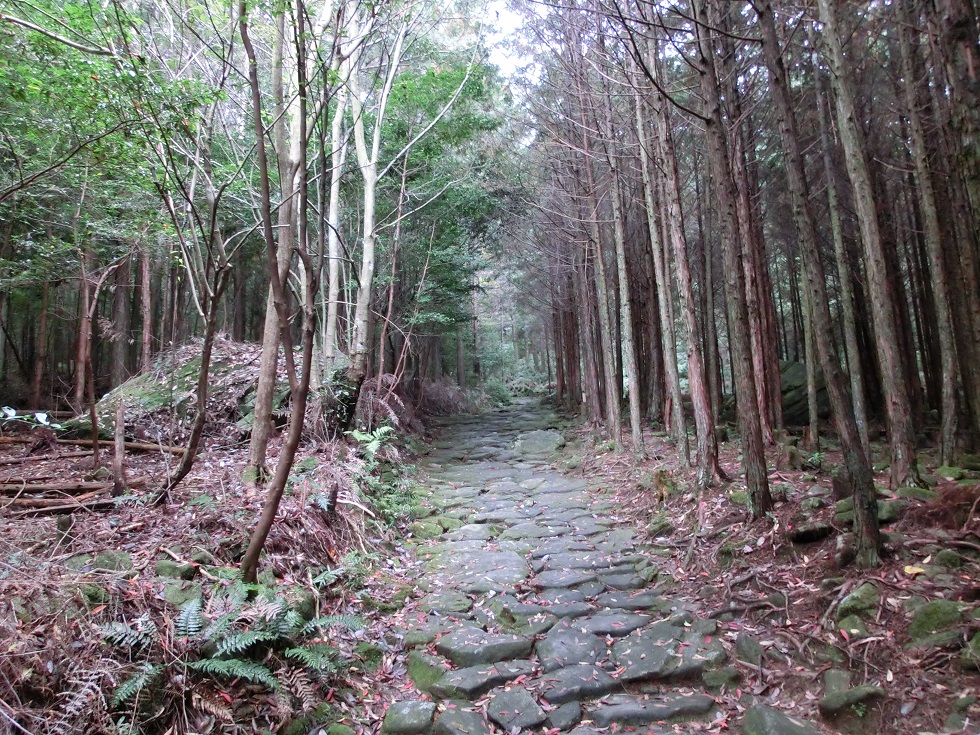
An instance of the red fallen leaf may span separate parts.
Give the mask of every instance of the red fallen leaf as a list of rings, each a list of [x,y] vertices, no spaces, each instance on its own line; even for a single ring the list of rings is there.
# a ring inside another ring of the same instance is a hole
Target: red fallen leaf
[[[233,700],[231,696],[227,693],[223,691],[218,691],[219,696],[227,702],[225,703],[231,704]]]
[[[331,687],[328,691],[325,698],[328,702],[333,700],[335,689]]]
[[[845,640],[849,642],[850,638],[849,635],[845,629],[840,629],[839,631],[841,635]]]
[[[706,643],[710,643],[712,639],[710,636],[706,636],[704,639],[705,644]]]

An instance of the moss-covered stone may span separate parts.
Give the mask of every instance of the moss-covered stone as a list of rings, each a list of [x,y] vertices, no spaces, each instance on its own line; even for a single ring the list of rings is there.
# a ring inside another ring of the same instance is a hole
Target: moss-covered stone
[[[729,499],[734,503],[738,505],[747,506],[749,505],[749,496],[747,492],[743,491],[734,491],[729,494]]]
[[[977,632],[970,640],[961,652],[959,660],[960,666],[969,670],[980,670],[980,632]]]
[[[869,636],[869,632],[864,623],[857,615],[848,615],[838,622],[838,629],[847,634],[848,638],[864,638]]]
[[[423,692],[429,692],[435,684],[443,678],[448,668],[448,662],[440,657],[426,654],[419,651],[411,651],[407,658],[407,673],[417,689]]]
[[[98,553],[92,561],[93,568],[97,570],[120,572],[132,570],[133,566],[131,555],[124,551],[105,550]]]
[[[896,495],[903,498],[924,501],[929,501],[934,500],[937,496],[936,492],[927,488],[910,486],[900,488],[896,491]]]
[[[90,554],[81,554],[68,558],[65,562],[65,566],[72,571],[81,571],[88,565],[92,564],[93,556]]]
[[[187,580],[193,579],[197,572],[197,567],[193,564],[183,564],[170,559],[158,559],[155,565],[155,572],[156,576]]]
[[[965,474],[964,470],[958,467],[946,466],[941,466],[936,469],[935,474],[947,480],[954,481],[958,481],[964,478]]]
[[[452,531],[457,529],[464,525],[462,521],[458,518],[452,517],[449,515],[442,515],[433,519],[439,524],[443,531]]]
[[[443,532],[442,526],[438,521],[431,519],[421,519],[410,524],[409,531],[416,539],[425,540],[438,538]]]
[[[756,639],[744,632],[740,632],[736,639],[736,657],[740,660],[754,666],[759,666],[765,654],[765,650],[762,646]]]
[[[839,620],[852,615],[865,616],[873,614],[879,606],[881,598],[879,591],[873,584],[864,583],[846,596],[839,604],[836,612]]]
[[[819,701],[818,707],[821,714],[826,717],[835,717],[844,713],[847,709],[885,696],[885,691],[879,687],[867,685],[859,686],[829,694]]]
[[[199,582],[179,582],[175,581],[165,583],[163,587],[163,597],[166,602],[176,607],[180,607],[190,600],[202,597],[203,593],[202,587]]]
[[[961,620],[963,613],[963,606],[959,603],[946,600],[934,600],[925,603],[916,609],[908,629],[908,634],[913,641],[925,638],[956,625]]]
[[[741,673],[737,668],[729,666],[715,670],[705,671],[702,675],[702,682],[705,687],[712,691],[721,691],[724,687],[729,687],[737,683],[741,678]]]
[[[961,554],[953,549],[942,549],[935,554],[933,558],[934,563],[938,565],[949,569],[953,569],[961,567],[965,563]]]

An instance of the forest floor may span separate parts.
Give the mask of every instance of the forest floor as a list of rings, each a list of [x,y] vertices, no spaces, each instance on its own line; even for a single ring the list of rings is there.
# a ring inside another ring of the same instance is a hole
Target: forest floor
[[[110,475],[93,469],[90,448],[60,444],[0,444],[0,640],[0,732],[161,732],[258,731],[304,733],[316,722],[332,735],[378,732],[388,706],[412,692],[404,623],[419,611],[428,545],[460,523],[432,524],[447,513],[428,493],[432,468],[404,480],[408,455],[390,448],[377,455],[342,450],[340,442],[312,441],[301,455],[263,559],[261,582],[248,588],[237,579],[236,564],[264,496],[241,482],[245,450],[232,435],[217,435],[166,507],[146,504],[178,457],[136,448],[126,453],[130,492],[121,501],[109,498]],[[617,528],[633,528],[655,593],[676,601],[702,625],[715,625],[728,660],[712,697],[725,717],[676,725],[676,729],[735,729],[750,700],[797,713],[829,730],[908,733],[975,732],[979,718],[977,608],[980,549],[977,473],[940,467],[933,487],[882,497],[889,520],[885,562],[873,571],[839,566],[835,556],[846,544],[847,510],[834,502],[830,469],[837,459],[831,447],[819,453],[773,448],[771,483],[783,497],[771,519],[750,523],[739,481],[693,496],[693,475],[663,436],[647,435],[648,457],[637,464],[589,430],[555,419],[568,442],[559,452],[536,459],[540,472],[560,471],[613,510]],[[723,443],[724,469],[737,477],[736,445]],[[434,451],[457,445],[460,437],[450,421]],[[81,499],[92,507],[69,516],[57,514],[57,506]],[[454,461],[493,462],[495,454],[466,451]],[[820,716],[829,687],[837,693],[835,715]],[[799,544],[801,529],[820,539]]]

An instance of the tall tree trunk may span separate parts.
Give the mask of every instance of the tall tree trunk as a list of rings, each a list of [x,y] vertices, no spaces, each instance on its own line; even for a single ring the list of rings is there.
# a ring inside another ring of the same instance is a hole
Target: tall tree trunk
[[[908,111],[916,185],[924,227],[925,249],[928,257],[930,277],[936,313],[941,367],[941,409],[942,425],[939,449],[939,461],[941,465],[953,464],[955,453],[956,411],[956,389],[957,379],[955,346],[947,280],[942,250],[943,242],[934,187],[928,160],[923,123],[921,119],[919,85],[916,69],[921,67],[913,58],[911,15],[908,10],[909,0],[898,0],[899,34],[906,101]]]
[[[129,322],[129,315],[130,267],[131,257],[127,256],[120,263],[114,274],[114,285],[112,295],[112,328],[110,336],[110,388],[115,388],[122,384],[128,378],[127,363],[127,357],[129,350],[128,328]]]
[[[808,189],[803,157],[779,41],[769,0],[756,0],[754,4],[759,16],[766,62],[769,69],[770,84],[781,136],[794,223],[802,252],[808,296],[813,316],[813,335],[819,355],[844,456],[845,470],[854,496],[857,561],[861,566],[873,566],[879,562],[880,537],[878,526],[876,497],[870,460],[864,449],[833,339],[833,325],[826,288],[826,279],[818,249],[815,220],[807,194]]]
[[[633,326],[633,317],[626,257],[626,236],[623,216],[618,154],[613,136],[613,115],[609,91],[604,90],[605,124],[605,148],[611,182],[610,197],[612,212],[619,292],[621,335],[620,347],[624,369],[629,387],[628,392],[632,450],[634,457],[643,454],[643,447],[640,402],[640,380],[637,362]]]
[[[640,147],[639,152],[647,222],[653,258],[661,324],[661,338],[667,386],[670,402],[671,416],[670,420],[671,432],[675,445],[686,463],[690,464],[690,453],[677,362],[675,326],[670,316],[669,300],[671,292],[665,265],[664,244],[659,236],[656,220],[656,208],[652,171],[652,149],[648,140],[646,117],[641,96],[637,94],[635,98],[636,126]],[[701,446],[699,433],[699,451]]]
[[[152,367],[152,348],[154,332],[153,325],[154,325],[151,283],[152,275],[152,255],[148,244],[144,242],[140,251],[141,287],[140,293],[141,299],[141,336],[140,373],[147,373]]]
[[[722,230],[722,248],[726,275],[725,286],[729,320],[729,335],[732,353],[743,461],[753,518],[759,518],[772,510],[773,504],[769,489],[762,432],[750,344],[749,320],[734,188],[723,118],[721,113],[720,96],[709,29],[717,27],[717,23],[709,17],[713,0],[692,0],[698,46],[698,68],[705,107],[705,124],[708,146],[708,156],[711,163]]]
[[[42,286],[41,301],[38,331],[36,340],[37,346],[34,369],[30,389],[29,405],[33,408],[41,408],[41,389],[44,371],[47,362],[48,322],[50,282],[45,280]]]
[[[865,263],[871,290],[870,298],[889,427],[891,451],[891,486],[894,490],[907,485],[921,485],[915,451],[915,434],[907,385],[898,352],[900,337],[896,324],[893,298],[885,263],[887,255],[884,248],[867,160],[863,133],[857,121],[854,97],[838,30],[836,0],[818,0],[821,21],[824,25],[823,37],[836,93],[836,105],[839,130],[845,153],[845,161],[854,193],[854,202],[865,253]]]
[[[852,271],[845,244],[838,197],[835,172],[831,154],[831,139],[827,108],[830,101],[825,99],[823,76],[818,66],[814,64],[814,73],[820,131],[820,137],[825,175],[832,238],[841,293],[840,297],[849,381],[856,425],[865,453],[870,456],[870,449],[866,400],[866,393],[859,346]]]

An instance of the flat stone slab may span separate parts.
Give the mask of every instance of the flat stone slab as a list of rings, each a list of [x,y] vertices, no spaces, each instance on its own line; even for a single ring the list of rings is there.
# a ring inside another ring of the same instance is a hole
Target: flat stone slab
[[[586,542],[572,537],[560,537],[550,539],[538,545],[536,549],[532,551],[532,558],[537,559],[560,553],[578,551],[594,551],[593,547]]]
[[[475,523],[464,525],[445,535],[445,538],[452,541],[486,541],[496,537],[497,533],[494,527],[484,524]]]
[[[393,702],[388,708],[381,729],[382,735],[421,735],[429,731],[434,717],[436,708],[434,702],[412,701]]]
[[[547,672],[577,664],[595,664],[607,655],[607,648],[604,642],[595,635],[578,631],[571,628],[554,628],[534,647],[543,671]]]
[[[613,556],[592,550],[580,550],[578,551],[564,551],[548,554],[544,558],[549,568],[554,569],[598,569],[607,567],[616,560]]]
[[[551,705],[563,704],[567,702],[599,698],[613,691],[619,686],[618,682],[602,669],[593,665],[576,665],[556,670],[544,677],[545,687],[542,691],[542,698]]]
[[[519,523],[506,529],[500,534],[500,538],[505,539],[515,539],[519,540],[547,538],[561,536],[567,534],[570,530],[568,526],[564,525],[545,525],[531,521]]]
[[[812,724],[806,721],[786,714],[780,711],[761,704],[753,704],[746,712],[742,721],[742,735],[821,735],[822,731]]]
[[[438,575],[442,582],[441,586],[454,587],[465,593],[479,593],[508,591],[511,586],[518,584],[530,576],[530,569],[522,556],[513,551],[481,551],[462,551],[449,558],[439,557],[445,566]]]
[[[449,671],[431,687],[430,692],[435,698],[446,699],[473,700],[492,689],[515,679],[522,675],[529,676],[537,670],[537,663],[529,660],[514,660],[489,666],[477,666]]]
[[[495,663],[501,661],[523,657],[530,653],[533,643],[531,639],[509,634],[492,634],[473,626],[463,626],[442,637],[436,644],[436,651],[449,659],[458,666],[467,667]]]
[[[619,677],[624,681],[633,681],[666,676],[677,664],[677,652],[683,630],[679,628],[679,637],[660,640],[657,636],[635,633],[619,640],[613,646],[613,657],[617,664],[625,669]]]
[[[559,618],[568,618],[572,619],[582,617],[588,615],[593,612],[592,606],[585,602],[569,602],[567,603],[558,603],[543,609]]]
[[[574,624],[577,629],[600,636],[608,635],[614,637],[624,636],[645,625],[653,619],[649,616],[631,613],[602,613],[595,615],[576,619]]]
[[[440,716],[433,729],[433,735],[491,735],[492,731],[489,725],[481,714],[458,709],[449,709]]]
[[[628,725],[642,725],[703,715],[709,712],[715,705],[714,699],[706,695],[670,695],[658,698],[617,695],[589,710],[590,719],[598,726],[605,727],[615,724]]]
[[[596,579],[596,574],[585,570],[567,569],[554,569],[556,570],[542,572],[537,575],[534,580],[536,586],[544,588],[569,588],[577,586]]]
[[[488,718],[508,732],[513,729],[522,730],[532,728],[543,723],[547,720],[547,716],[534,698],[527,690],[521,688],[505,689],[493,694],[487,709]]]
[[[469,611],[473,603],[468,596],[456,590],[444,589],[426,595],[420,602],[420,609],[427,612],[434,612],[443,614],[462,613]]]
[[[600,575],[597,580],[609,588],[615,590],[633,590],[640,589],[646,586],[646,580],[642,577],[633,573],[623,573],[619,574]]]
[[[642,592],[637,594],[619,591],[613,591],[601,595],[596,598],[597,605],[607,608],[631,611],[648,609],[657,606],[663,602],[663,598],[654,593]]]

